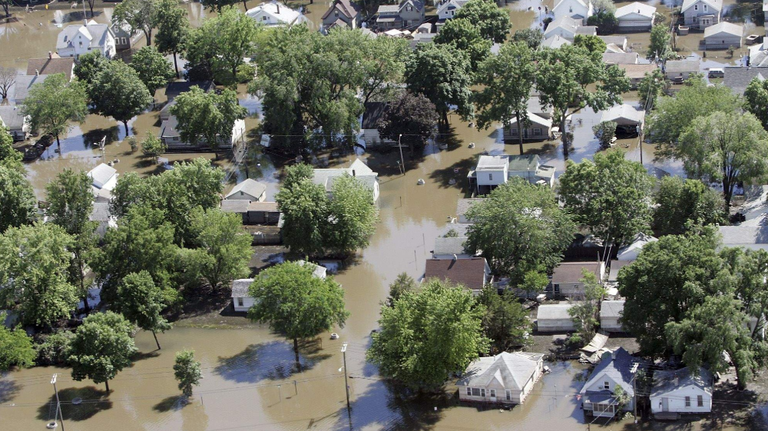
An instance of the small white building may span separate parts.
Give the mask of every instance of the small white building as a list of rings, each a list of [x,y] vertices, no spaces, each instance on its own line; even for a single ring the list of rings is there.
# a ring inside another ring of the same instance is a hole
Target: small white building
[[[632,261],[636,260],[641,251],[647,244],[658,241],[658,239],[652,236],[642,233],[638,233],[630,244],[619,249],[617,255],[617,260],[622,261]]]
[[[454,17],[455,15],[469,0],[446,0],[439,4],[437,8],[438,21],[443,22]]]
[[[523,352],[503,352],[495,357],[482,357],[470,363],[462,377],[457,383],[459,391],[459,397],[460,401],[497,403],[507,405],[522,404],[543,373],[543,354]]]
[[[234,186],[232,190],[225,196],[225,200],[245,200],[255,202],[263,202],[266,198],[266,186],[265,184],[252,179],[247,179]]]
[[[742,45],[742,39],[744,34],[744,30],[743,26],[731,23],[722,20],[720,23],[707,27],[704,31],[704,38],[703,42],[706,50],[709,50],[735,48],[740,48]]]
[[[579,303],[572,303],[567,302],[556,304],[547,304],[539,306],[537,311],[536,326],[538,332],[570,332],[575,331],[575,326],[572,318],[568,312],[572,307]]]
[[[563,17],[578,19],[582,24],[586,24],[586,19],[593,15],[594,8],[590,0],[559,0],[555,5],[552,10],[556,20]]]
[[[22,114],[20,107],[7,105],[5,106],[0,106],[0,128],[5,128],[12,137],[14,141],[21,141],[29,137],[31,131],[30,122],[31,117]]]
[[[618,28],[619,32],[641,32],[650,31],[653,23],[657,8],[646,3],[634,2],[616,9],[615,15],[618,21]]]
[[[615,122],[617,125],[617,132],[622,132],[627,133],[634,132],[638,134],[642,131],[644,125],[645,111],[628,104],[622,104],[620,105],[615,105],[608,110],[603,112],[601,119],[601,122]]]
[[[680,82],[688,79],[691,73],[700,73],[700,59],[693,59],[691,60],[670,60],[665,63],[665,74],[666,78],[675,82]]]
[[[114,168],[106,164],[102,163],[87,173],[87,174],[92,180],[92,190],[96,197],[104,192],[111,193],[111,192],[117,184],[118,174]]]
[[[260,24],[266,26],[284,26],[303,23],[307,20],[301,13],[290,8],[278,1],[265,2],[247,11],[246,14]]]
[[[237,312],[246,312],[255,304],[255,299],[249,295],[249,288],[255,279],[249,278],[247,279],[237,279],[232,282],[231,296],[233,303],[234,310]],[[314,266],[313,275],[324,280],[327,276],[327,270],[325,267],[312,263],[308,263],[313,266]],[[296,262],[301,265],[307,264],[302,259]]]
[[[615,300],[611,301],[607,300],[601,302],[600,311],[600,326],[602,330],[610,332],[624,332],[623,327],[620,321],[623,314],[623,311],[625,300]]]
[[[58,35],[56,48],[59,56],[64,57],[74,57],[76,60],[81,55],[95,51],[100,52],[105,58],[111,58],[115,56],[116,52],[116,43],[114,35],[108,24],[99,24],[92,20],[85,24],[75,24],[66,26]]]
[[[520,177],[532,183],[553,186],[555,175],[555,168],[548,165],[542,165],[538,155],[528,154],[524,155],[501,155],[497,156],[481,155],[476,168],[468,173],[468,179],[471,185],[475,185],[478,194],[485,194],[502,184],[506,184],[511,177]]]
[[[527,125],[524,121],[522,126],[518,126],[516,117],[510,120],[508,127],[504,128],[503,135],[505,141],[510,142],[519,142],[521,132],[524,142],[530,142],[543,141],[549,139],[552,126],[552,119],[545,118],[531,112],[527,112],[528,120]]]
[[[696,413],[710,413],[712,408],[713,378],[707,369],[700,368],[698,376],[694,376],[687,367],[674,371],[655,371],[652,390],[650,396],[650,405],[653,415],[663,415],[667,413],[687,414]]]
[[[378,200],[379,192],[378,173],[372,171],[361,159],[357,159],[347,168],[314,169],[313,174],[313,182],[324,187],[327,193],[331,194],[334,180],[343,176],[348,175],[353,177],[369,188],[371,191],[374,203]]]
[[[179,123],[177,117],[169,113],[168,119],[161,122],[159,137],[166,146],[169,151],[185,150],[196,149],[202,151],[210,151],[213,149],[202,139],[195,145],[182,139],[181,134],[178,128]],[[218,143],[216,147],[219,149],[227,149],[236,147],[238,143],[242,143],[244,139],[246,126],[243,119],[236,119],[233,124],[231,133],[229,138],[217,137]]]
[[[582,281],[584,270],[595,275],[597,283],[603,283],[605,272],[605,263],[600,261],[592,261],[590,262],[573,262],[561,263],[554,268],[552,278],[552,294],[556,297],[564,296],[573,299],[580,299],[584,297],[585,293],[585,287]]]

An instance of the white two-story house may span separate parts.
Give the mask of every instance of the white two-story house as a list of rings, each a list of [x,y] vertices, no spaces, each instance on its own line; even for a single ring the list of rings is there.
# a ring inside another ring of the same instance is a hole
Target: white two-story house
[[[275,0],[270,2],[265,2],[247,11],[246,14],[260,24],[269,27],[274,27],[287,26],[306,22],[306,18],[299,12],[288,7],[282,3]]]
[[[556,19],[563,17],[567,17],[580,20],[581,24],[585,25],[588,18],[593,15],[594,9],[590,0],[559,0],[552,9],[552,11]]]
[[[116,52],[116,43],[114,35],[109,25],[96,23],[92,20],[85,24],[75,24],[65,27],[58,35],[56,48],[57,52],[60,57],[71,57],[78,59],[80,55],[95,51],[100,52],[105,58],[111,58],[115,56]]]
[[[692,29],[699,30],[703,30],[712,25],[719,23],[723,6],[722,0],[684,0],[681,11],[684,17],[684,21],[685,25]]]

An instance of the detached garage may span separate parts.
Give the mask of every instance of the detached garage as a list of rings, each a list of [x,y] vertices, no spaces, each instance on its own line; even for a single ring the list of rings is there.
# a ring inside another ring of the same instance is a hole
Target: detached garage
[[[727,49],[730,47],[739,48],[742,46],[743,27],[739,25],[722,21],[721,22],[712,26],[706,28],[704,32],[704,38],[703,43],[706,50]]]
[[[615,15],[618,21],[618,32],[641,32],[650,31],[653,24],[656,8],[652,6],[643,3],[635,2],[628,5],[621,7],[616,10]]]
[[[558,304],[541,305],[538,309],[537,314],[537,330],[540,332],[568,332],[575,331],[575,327],[572,318],[567,311],[577,303],[564,303]]]

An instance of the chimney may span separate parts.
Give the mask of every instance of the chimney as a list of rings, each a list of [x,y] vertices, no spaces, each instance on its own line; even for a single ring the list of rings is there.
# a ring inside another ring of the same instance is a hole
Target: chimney
[[[616,360],[616,354],[617,350],[615,350],[611,352],[611,358],[612,360]]]
[[[37,69],[35,69],[35,76],[39,76],[39,70]]]
[[[355,177],[356,177],[356,172],[353,168],[352,172],[352,176]]]
[[[453,261],[456,261],[458,258],[457,254],[453,254]]]
[[[52,59],[52,52],[50,51],[48,51],[48,58],[51,59]]]
[[[280,12],[280,6],[278,1],[277,0],[273,0],[276,7],[276,12],[279,16]]]

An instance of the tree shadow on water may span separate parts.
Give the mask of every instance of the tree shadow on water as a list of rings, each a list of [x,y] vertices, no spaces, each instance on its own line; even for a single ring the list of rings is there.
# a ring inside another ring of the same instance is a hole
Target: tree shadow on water
[[[430,174],[430,178],[439,185],[440,188],[450,188],[457,187],[466,190],[469,188],[467,176],[470,170],[474,169],[477,163],[477,158],[473,157],[469,157],[461,160],[448,167],[437,169]],[[453,180],[454,184],[450,184]]]
[[[164,399],[160,402],[153,406],[153,410],[160,412],[178,411],[191,403],[185,396],[181,395],[176,396],[171,396]]]
[[[243,383],[255,383],[265,380],[281,380],[286,379],[297,372],[292,343],[285,341],[273,341],[265,343],[248,345],[242,352],[230,357],[220,357],[213,372],[228,380]],[[301,372],[309,370],[321,361],[332,356],[326,353],[321,353],[322,348],[318,346],[316,342],[310,341],[300,343],[300,358]]]
[[[81,421],[89,419],[98,413],[112,408],[113,403],[107,399],[108,393],[104,390],[91,386],[80,388],[70,388],[59,390],[59,396],[61,403],[61,410],[62,416],[65,421]],[[38,419],[47,421],[53,419],[55,415],[56,405],[56,396],[52,395],[48,402],[38,408]],[[82,402],[76,405],[71,402],[76,398],[81,398]]]
[[[2,379],[0,382],[0,404],[4,404],[13,400],[21,388],[15,381],[8,379]]]

